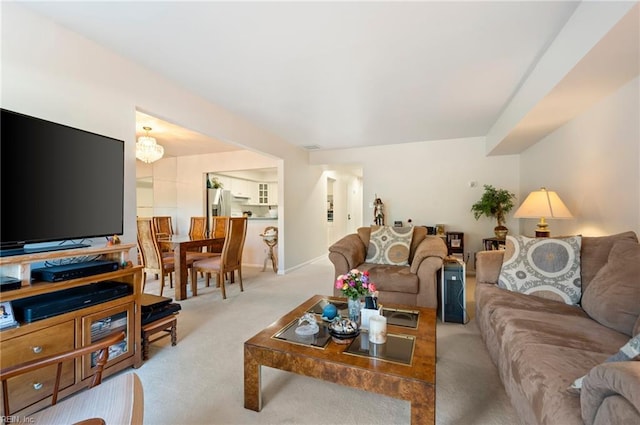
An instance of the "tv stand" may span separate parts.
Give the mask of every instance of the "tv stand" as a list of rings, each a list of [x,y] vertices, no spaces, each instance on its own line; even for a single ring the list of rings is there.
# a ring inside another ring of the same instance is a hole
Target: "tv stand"
[[[57,245],[52,246],[32,247],[24,247],[24,246],[13,248],[0,250],[0,257],[6,257],[11,256],[31,254],[49,252],[67,250],[72,249],[85,248],[91,246],[87,244],[76,243],[71,244]]]
[[[0,258],[0,274],[20,282],[19,288],[3,292],[0,302],[18,305],[23,299],[41,295],[64,296],[69,289],[76,288],[80,291],[85,287],[101,282],[111,282],[129,285],[131,289],[127,295],[84,306],[80,308],[29,322],[17,316],[19,327],[3,329],[0,334],[0,350],[3,368],[25,362],[87,346],[114,332],[124,331],[127,336],[125,340],[111,347],[108,361],[103,373],[103,378],[128,368],[142,366],[140,295],[142,284],[142,270],[140,266],[131,267],[127,265],[129,252],[136,244],[129,243],[110,246],[93,246],[86,248],[57,250],[50,252],[30,253]],[[6,413],[0,406],[0,417],[24,417],[49,405],[54,381],[49,369],[45,368],[30,373],[25,380],[10,383],[8,393],[3,395],[9,399],[11,411]],[[89,276],[82,276],[59,282],[46,282],[31,278],[31,269],[34,264],[68,258],[93,256],[101,260],[113,261],[122,266],[116,270]],[[63,364],[58,399],[66,397],[85,388],[95,372],[95,360],[90,354]]]

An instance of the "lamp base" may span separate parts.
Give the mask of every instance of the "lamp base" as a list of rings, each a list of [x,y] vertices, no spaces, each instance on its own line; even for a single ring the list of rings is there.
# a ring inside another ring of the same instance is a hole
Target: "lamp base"
[[[537,224],[535,235],[537,237],[550,237],[550,231],[544,217],[541,217],[539,222]]]

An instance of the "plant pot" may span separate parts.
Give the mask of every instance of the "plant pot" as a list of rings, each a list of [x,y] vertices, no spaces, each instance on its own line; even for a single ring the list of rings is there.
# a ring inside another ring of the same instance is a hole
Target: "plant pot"
[[[505,239],[508,233],[508,228],[504,226],[498,226],[494,228],[494,232],[495,236],[499,239]]]

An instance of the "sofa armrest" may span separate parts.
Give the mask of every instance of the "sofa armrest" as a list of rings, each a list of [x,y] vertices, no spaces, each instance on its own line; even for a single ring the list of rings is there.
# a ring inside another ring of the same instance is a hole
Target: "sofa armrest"
[[[412,273],[417,274],[422,262],[429,257],[436,257],[441,260],[445,258],[448,252],[447,247],[441,237],[427,236],[417,247],[412,261],[410,266]]]
[[[601,412],[601,408],[609,397],[616,396],[622,397],[627,403],[622,404],[624,412],[619,412],[620,406],[615,413],[618,418],[622,417],[629,418],[625,423],[635,423],[640,417],[640,361],[624,361],[620,362],[612,362],[600,364],[592,369],[583,380],[581,394],[581,409],[582,417],[586,425],[592,425],[598,423],[616,423],[617,419],[611,422],[606,419],[607,411]]]
[[[427,236],[420,244],[417,248],[412,262],[410,267],[410,271],[418,275],[419,283],[419,291],[417,295],[417,305],[432,308],[437,308],[438,303],[437,290],[437,272],[442,268],[443,260],[447,255],[448,249],[441,237]]]
[[[335,272],[335,278],[347,272],[361,264],[364,263],[366,255],[366,247],[359,236],[356,234],[349,234],[339,240],[329,247],[329,259],[334,264]]]
[[[491,251],[481,251],[476,254],[475,264],[476,274],[476,283],[497,284],[504,256],[504,251],[500,250],[495,250]]]

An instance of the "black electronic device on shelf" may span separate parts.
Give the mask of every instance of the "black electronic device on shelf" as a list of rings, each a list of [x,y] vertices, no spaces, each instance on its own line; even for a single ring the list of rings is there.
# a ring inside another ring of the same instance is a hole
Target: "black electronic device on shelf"
[[[133,289],[131,285],[121,282],[105,281],[101,281],[82,286],[25,298],[19,299],[12,302],[15,315],[20,322],[29,323],[77,310],[129,295],[133,294]]]
[[[181,304],[173,302],[172,298],[164,297],[152,294],[145,293],[141,295],[141,324],[145,325],[167,316],[174,314],[181,310]]]
[[[91,261],[37,268],[32,270],[31,275],[32,279],[37,281],[56,282],[85,277],[114,271],[118,270],[119,266],[117,262],[106,260],[96,260]]]

